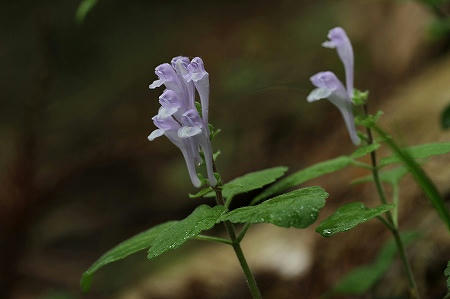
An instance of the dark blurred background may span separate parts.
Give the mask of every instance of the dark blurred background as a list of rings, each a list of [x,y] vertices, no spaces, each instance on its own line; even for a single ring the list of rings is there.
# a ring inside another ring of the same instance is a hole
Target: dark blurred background
[[[80,1],[16,1],[1,1],[0,13],[0,298],[249,298],[244,279],[230,248],[195,241],[150,263],[142,253],[107,267],[96,273],[91,293],[80,294],[79,280],[83,271],[103,253],[121,241],[149,227],[170,219],[182,219],[196,206],[209,200],[189,199],[187,193],[194,193],[180,152],[165,137],[150,143],[146,137],[154,128],[151,117],[157,113],[160,90],[150,91],[147,86],[155,79],[154,67],[179,55],[203,57],[211,82],[210,121],[223,130],[214,141],[214,148],[222,150],[217,165],[225,181],[250,171],[278,165],[289,166],[291,172],[319,161],[350,153],[353,149],[338,111],[326,100],[309,105],[305,99],[312,87],[308,78],[317,71],[332,70],[343,79],[343,68],[335,52],[321,47],[329,29],[337,25],[345,28],[353,43],[355,54],[355,87],[370,90],[370,110],[384,109],[383,123],[404,145],[450,140],[449,132],[440,128],[439,115],[450,102],[450,68],[448,4],[433,8],[425,3],[434,1],[355,0],[337,1],[291,0],[269,1],[185,1],[99,0],[82,21],[74,18]],[[372,261],[381,244],[390,237],[381,225],[374,221],[347,233],[325,240],[314,232],[315,225],[305,230],[283,230],[267,225],[253,226],[244,242],[244,249],[266,298],[317,298],[353,267]],[[421,230],[423,237],[409,252],[420,288],[426,298],[438,298],[445,294],[445,280],[442,272],[450,255],[450,236],[429,203],[411,180],[407,179],[402,186],[401,228]],[[311,182],[324,186],[331,195],[320,218],[326,217],[342,203],[364,199],[369,204],[376,205],[373,186],[350,186],[350,180],[366,173],[362,170],[348,169]],[[363,298],[401,298],[405,296],[406,282],[399,263],[395,262],[384,279]],[[448,202],[450,187],[449,155],[431,160],[426,169]]]

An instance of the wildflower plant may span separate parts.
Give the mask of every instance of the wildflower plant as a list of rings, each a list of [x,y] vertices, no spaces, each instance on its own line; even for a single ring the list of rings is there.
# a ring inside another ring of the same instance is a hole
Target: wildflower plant
[[[153,259],[170,250],[176,249],[192,239],[222,243],[232,247],[246,277],[252,298],[261,298],[261,294],[240,245],[250,225],[260,223],[270,223],[283,227],[305,228],[315,222],[328,194],[319,186],[296,189],[286,193],[280,192],[264,202],[256,201],[249,205],[230,211],[229,207],[234,197],[239,194],[244,194],[254,190],[259,190],[281,178],[287,172],[287,167],[275,167],[246,174],[223,184],[215,164],[211,141],[218,131],[208,122],[209,94],[209,75],[201,58],[174,57],[170,63],[164,63],[155,68],[155,72],[158,77],[149,87],[153,89],[164,85],[165,89],[159,98],[161,106],[157,114],[152,119],[157,129],[151,132],[148,138],[151,142],[156,138],[164,135],[180,150],[186,162],[188,174],[194,187],[204,187],[198,192],[188,197],[193,198],[202,197],[211,198],[211,205],[200,205],[188,216],[182,220],[167,222],[154,227],[123,242],[100,257],[82,276],[81,285],[85,291],[89,288],[92,276],[96,271],[105,265],[124,258],[141,250],[147,250],[147,259]],[[205,235],[200,233],[211,229],[218,223],[224,224],[228,237]],[[197,165],[206,164],[207,180],[202,180],[203,175],[197,174]],[[197,93],[201,102],[194,100]]]
[[[351,202],[337,209],[335,213],[320,223],[316,230],[324,237],[329,237],[337,233],[346,231],[366,221],[376,218],[381,221],[393,235],[397,249],[402,261],[409,285],[409,293],[412,298],[421,298],[405,249],[405,243],[409,243],[418,234],[400,234],[398,219],[399,197],[399,182],[406,174],[411,173],[428,198],[447,227],[450,231],[450,214],[436,187],[415,159],[422,161],[431,156],[450,152],[450,142],[428,144],[402,149],[392,137],[377,124],[378,119],[383,114],[380,110],[374,115],[368,114],[368,92],[362,92],[354,89],[354,59],[352,45],[345,31],[340,26],[330,30],[328,36],[330,40],[323,43],[323,47],[336,48],[339,57],[344,65],[346,77],[346,88],[332,72],[321,72],[311,77],[311,81],[317,88],[310,93],[307,100],[311,102],[319,99],[326,98],[338,107],[343,116],[352,141],[357,146],[363,138],[362,146],[351,156],[346,158],[322,162],[322,169],[336,171],[348,165],[353,165],[371,170],[371,175],[357,179],[352,183],[373,182],[377,190],[382,205],[372,208],[368,208],[361,202]],[[380,271],[380,265],[376,263],[371,268],[357,269],[340,281],[333,291],[339,293],[359,295],[368,290],[387,269]],[[393,156],[383,158],[378,162],[377,151],[383,145],[387,145],[393,153]],[[355,160],[362,154],[370,154],[371,165]],[[383,183],[391,185],[393,191],[391,200],[388,199],[384,189]],[[389,170],[381,171],[386,165],[403,163],[403,165]],[[366,284],[357,283],[356,279],[362,279],[361,274],[371,278]],[[366,128],[366,134],[358,133],[355,128],[355,119],[356,124]],[[359,115],[355,118],[354,113],[360,107]],[[382,249],[386,251],[393,245],[387,245]],[[378,135],[376,141],[373,131]],[[277,184],[283,184],[282,180]]]
[[[359,167],[370,171],[370,175],[356,179],[352,183],[374,182],[381,203],[374,207],[368,207],[360,201],[346,203],[319,224],[315,230],[324,237],[331,237],[338,233],[347,231],[372,219],[377,219],[392,233],[393,239],[384,245],[375,261],[351,272],[340,280],[330,292],[354,295],[362,294],[374,285],[388,268],[396,253],[400,255],[409,284],[410,296],[417,298],[421,297],[406,253],[406,246],[418,238],[418,234],[413,232],[400,233],[398,213],[400,199],[399,184],[402,178],[410,173],[422,189],[444,223],[450,231],[450,214],[436,187],[420,166],[429,157],[450,152],[450,142],[435,143],[403,148],[377,124],[382,112],[368,114],[368,92],[362,92],[354,88],[354,59],[352,45],[345,31],[338,27],[331,30],[328,35],[329,40],[323,43],[323,47],[335,49],[344,66],[345,74],[345,85],[331,71],[319,72],[311,77],[311,81],[316,88],[306,97],[309,102],[327,99],[338,108],[343,118],[353,144],[358,147],[352,154],[338,157],[312,165],[286,176],[287,167],[280,166],[248,173],[224,184],[215,164],[218,154],[213,154],[213,139],[218,131],[209,122],[209,75],[201,58],[174,57],[170,63],[160,64],[155,70],[158,79],[150,84],[150,88],[166,87],[159,98],[161,106],[157,114],[151,119],[157,128],[147,137],[151,141],[163,135],[180,150],[186,163],[188,173],[193,186],[200,189],[196,194],[189,194],[189,198],[205,197],[211,199],[210,205],[200,205],[184,219],[165,222],[149,229],[121,243],[101,256],[82,276],[81,285],[84,290],[89,289],[93,274],[104,266],[142,250],[147,250],[147,258],[151,260],[169,251],[180,247],[190,240],[218,242],[232,247],[246,277],[252,298],[263,298],[240,245],[251,225],[259,223],[269,223],[282,227],[306,228],[315,222],[329,194],[319,186],[299,188],[302,184],[320,176],[338,171],[349,166]],[[255,194],[256,190],[261,191],[249,201],[249,205],[230,210],[230,205],[236,195]],[[203,234],[220,223],[225,226],[227,237]],[[379,159],[377,150],[386,145],[393,154]],[[198,171],[197,166],[205,163],[207,180]],[[392,187],[392,195],[389,199],[384,189],[386,184]],[[370,165],[360,159],[370,155]],[[364,132],[357,132],[357,127],[365,128]],[[401,165],[387,170],[386,166]]]

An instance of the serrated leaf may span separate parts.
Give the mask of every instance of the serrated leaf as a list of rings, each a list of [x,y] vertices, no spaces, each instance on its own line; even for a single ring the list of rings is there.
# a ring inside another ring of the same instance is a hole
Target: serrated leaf
[[[395,242],[391,239],[381,248],[379,253],[373,263],[355,268],[343,277],[336,285],[331,292],[332,293],[359,295],[363,294],[375,285],[375,284],[384,274],[389,268],[392,263],[397,252],[397,248]],[[401,234],[401,238],[405,246],[419,237],[419,234],[415,232],[406,232]]]
[[[289,227],[304,228],[313,223],[317,218],[319,211],[325,204],[325,200],[328,196],[328,193],[320,187],[315,186],[297,190],[275,197],[255,206],[248,206],[236,209],[222,216],[221,219],[223,221],[227,220],[233,223],[269,223],[283,227]]]
[[[288,168],[281,166],[249,173],[242,176],[234,179],[223,185],[222,189],[222,193],[225,198],[230,198],[236,195],[244,193],[261,188],[264,186],[274,182],[280,177],[284,175]],[[206,196],[211,197],[216,195],[212,192]]]
[[[324,237],[329,237],[337,233],[342,232],[349,230],[358,225],[374,218],[386,212],[395,206],[390,204],[385,204],[378,206],[374,208],[368,208],[361,202],[353,202],[344,205],[337,209],[336,212],[320,223],[320,225],[316,228],[316,232],[320,233]]]
[[[442,142],[440,143],[434,143],[419,145],[410,147],[403,149],[414,159],[421,159],[430,157],[435,155],[439,155],[443,154],[450,153],[450,142]],[[381,159],[379,165],[381,167],[394,163],[401,163],[402,159],[397,155],[394,155],[387,157]]]
[[[176,221],[171,221],[156,226],[149,229],[129,239],[124,241],[110,250],[104,254],[87,270],[83,274],[80,283],[81,287],[83,291],[87,291],[90,287],[92,277],[95,272],[104,266],[108,264],[125,258],[130,255],[145,249],[149,248],[154,242],[157,236],[163,231],[172,225],[176,223]]]
[[[273,195],[278,194],[288,189],[299,185],[305,182],[329,173],[331,173],[346,167],[351,164],[353,160],[346,156],[341,156],[334,159],[318,163],[294,173],[279,181],[268,188],[256,197],[254,199],[251,204],[254,204]]]
[[[203,231],[211,229],[215,224],[225,210],[225,206],[216,206],[212,208],[206,205],[200,205],[187,217],[184,219],[175,223],[159,234],[148,251],[147,259],[151,259],[171,250],[178,248],[190,239],[198,235]]]

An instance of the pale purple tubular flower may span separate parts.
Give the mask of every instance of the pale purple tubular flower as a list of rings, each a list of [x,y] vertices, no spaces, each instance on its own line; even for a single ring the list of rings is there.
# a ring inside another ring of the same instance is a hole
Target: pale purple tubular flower
[[[199,94],[202,108],[202,118],[206,124],[208,124],[209,94],[209,75],[206,71],[202,59],[199,57],[195,57],[187,67],[189,71],[185,78],[189,82],[193,81],[196,88]]]
[[[208,74],[204,69],[203,63],[201,59],[197,57],[191,61],[186,57],[179,56],[172,59],[171,64],[165,63],[156,67],[155,72],[158,78],[148,87],[152,89],[165,84],[166,89],[159,98],[161,106],[157,115],[152,118],[156,128],[147,138],[151,141],[160,136],[164,135],[181,150],[186,163],[191,181],[195,187],[200,187],[201,183],[196,172],[196,166],[201,163],[201,158],[199,152],[201,149],[204,154],[209,184],[214,187],[217,183],[213,170],[211,142],[210,142],[207,118],[208,114],[209,88],[209,83]],[[195,88],[199,94],[202,108],[202,118],[195,108]]]
[[[328,34],[329,41],[324,42],[322,45],[328,48],[336,48],[339,56],[344,66],[346,78],[346,88],[336,76],[335,74],[329,71],[317,73],[310,78],[311,81],[317,88],[310,93],[307,98],[308,102],[312,102],[318,100],[326,98],[339,109],[344,119],[346,126],[351,138],[352,142],[356,145],[360,144],[360,139],[357,134],[355,126],[353,112],[352,108],[353,104],[352,99],[353,95],[354,73],[354,57],[351,43],[344,30],[339,27],[337,27],[330,30]]]

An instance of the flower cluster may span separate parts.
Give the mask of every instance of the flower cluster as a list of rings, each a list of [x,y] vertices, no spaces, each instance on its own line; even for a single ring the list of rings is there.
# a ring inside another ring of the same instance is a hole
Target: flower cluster
[[[156,67],[155,72],[158,77],[148,88],[153,89],[164,85],[166,89],[159,98],[161,106],[157,115],[151,118],[158,129],[154,130],[147,138],[151,141],[160,136],[164,135],[175,145],[180,149],[186,162],[188,171],[192,182],[195,187],[201,187],[201,182],[197,175],[196,168],[201,162],[200,150],[203,150],[209,184],[213,187],[218,183],[214,175],[213,168],[212,152],[208,126],[209,81],[209,74],[205,71],[203,62],[201,58],[196,57],[191,60],[189,58],[180,56],[172,59],[171,64],[165,63]],[[195,107],[195,89],[198,92],[201,104],[201,117]]]
[[[317,100],[326,98],[339,109],[343,117],[352,141],[356,145],[360,144],[360,139],[357,134],[355,126],[353,112],[352,108],[353,104],[352,100],[353,96],[353,84],[354,80],[353,75],[354,57],[351,43],[344,30],[339,27],[337,27],[330,30],[328,34],[329,41],[325,42],[321,45],[327,48],[336,48],[336,49],[341,60],[344,65],[346,80],[346,88],[333,72],[327,71],[317,73],[310,78],[312,82],[317,88],[310,93],[307,98],[308,102],[312,102]]]

